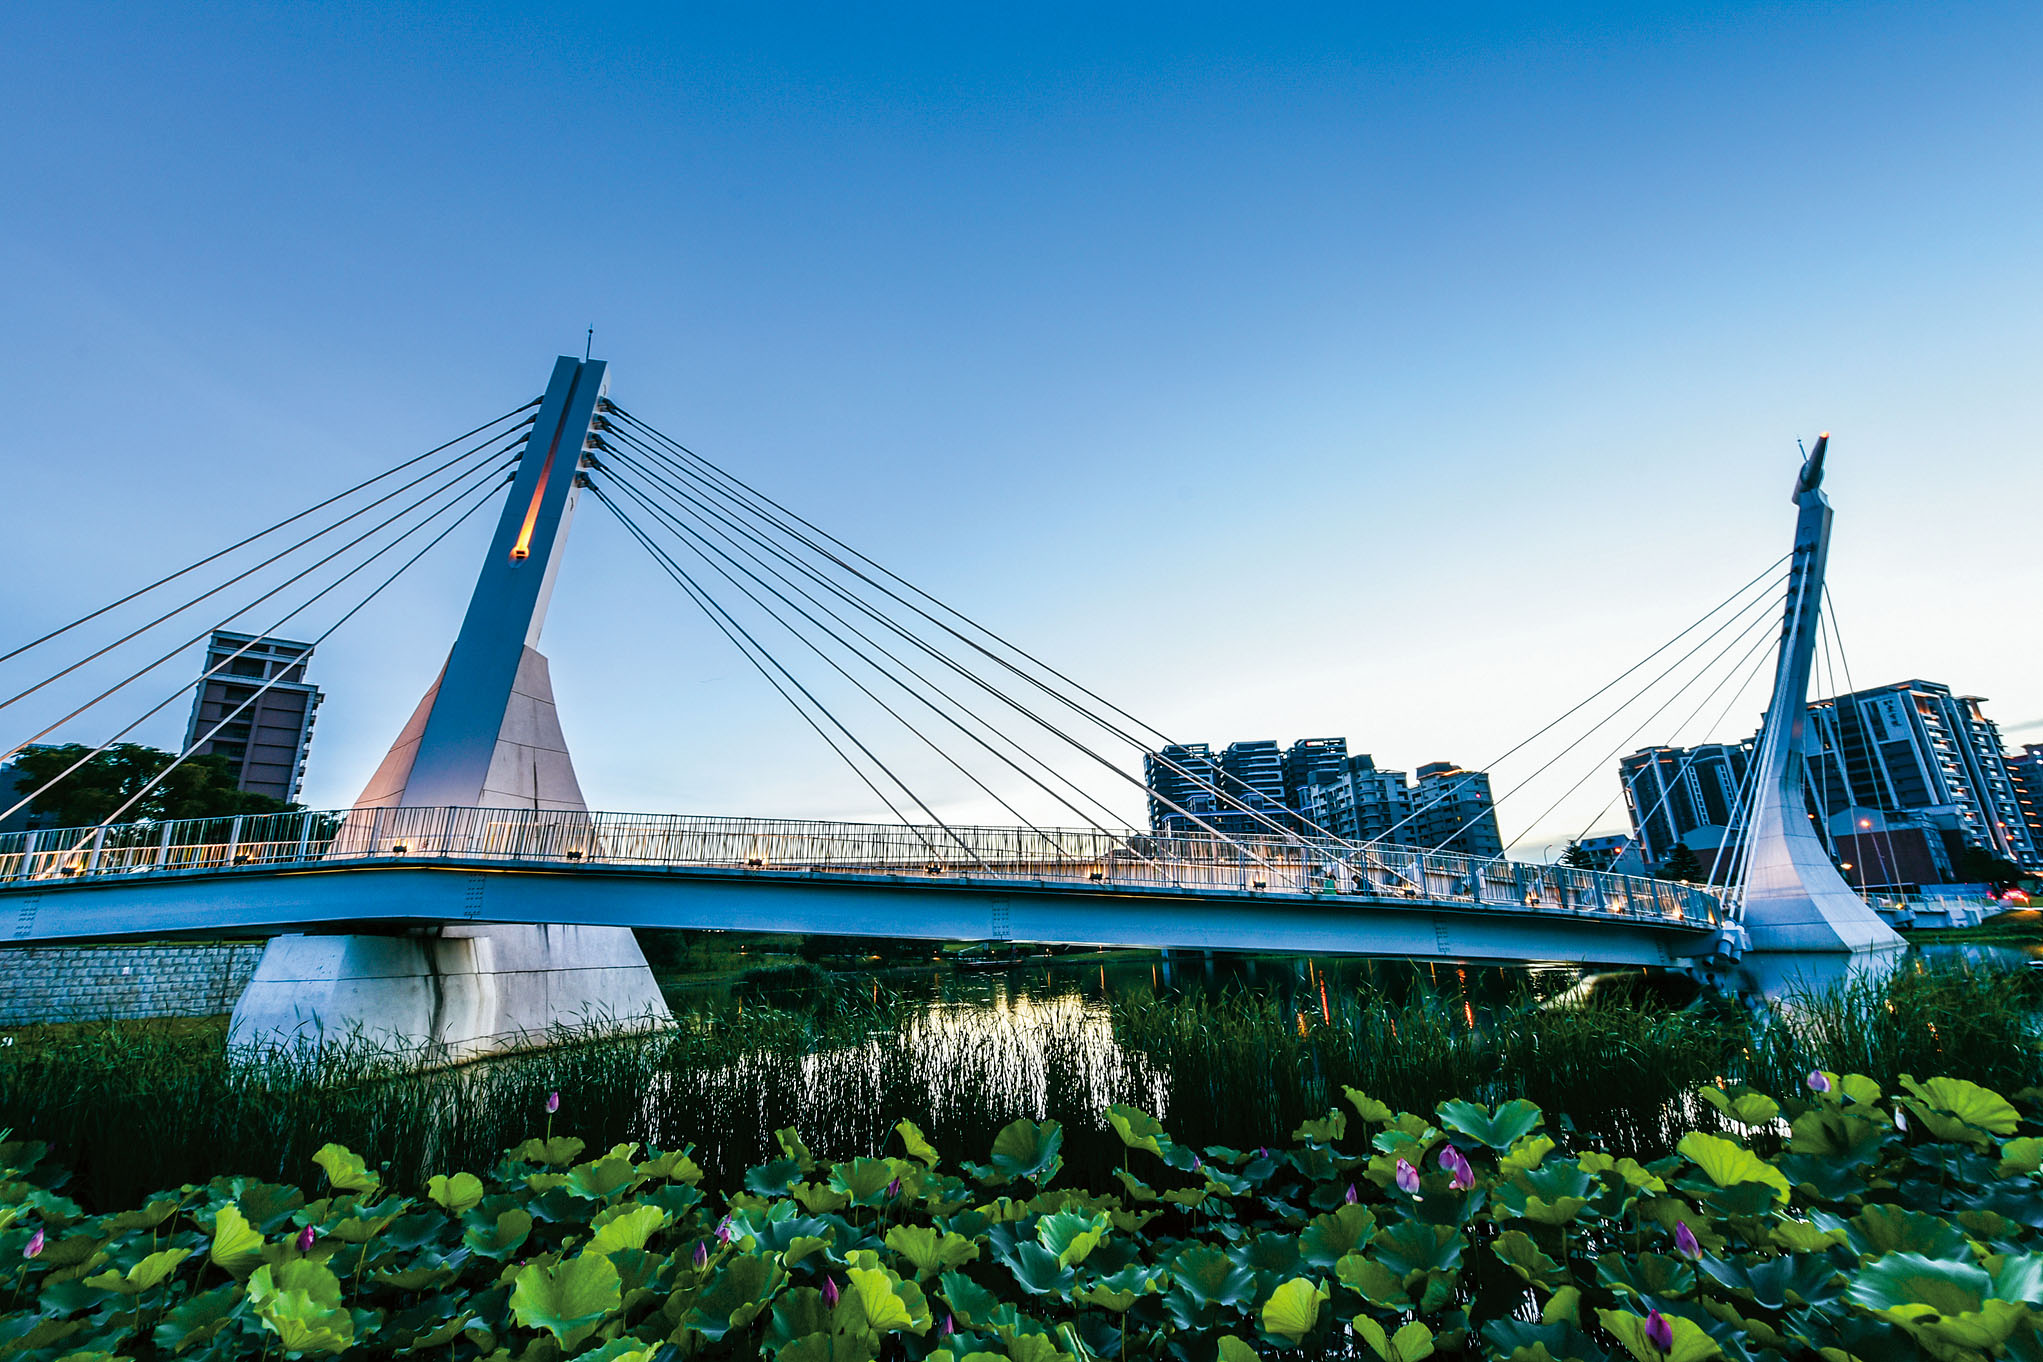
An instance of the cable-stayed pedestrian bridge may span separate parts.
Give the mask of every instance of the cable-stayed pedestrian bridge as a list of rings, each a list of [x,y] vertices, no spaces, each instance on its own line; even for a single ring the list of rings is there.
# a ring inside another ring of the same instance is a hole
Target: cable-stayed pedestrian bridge
[[[398,807],[49,830],[0,836],[0,884],[16,891],[16,941],[100,939],[207,931],[274,932],[470,921],[709,929],[1236,950],[1291,950],[1492,960],[1668,964],[1703,948],[1722,923],[1718,892],[1677,882],[1396,847],[1359,848],[1335,841],[1103,835],[1093,830],[885,824],[481,808]]]
[[[0,655],[0,712],[47,708],[0,757],[17,758],[226,628],[245,640],[98,743],[55,749],[0,819],[34,807],[104,759],[119,767],[122,739],[201,688],[185,744],[165,768],[114,770],[94,825],[0,836],[0,906],[18,943],[237,932],[273,937],[234,1018],[236,1037],[285,1041],[356,1029],[472,1054],[580,1018],[666,1013],[630,927],[663,927],[1503,960],[1650,963],[1760,951],[1862,951],[1899,942],[1834,869],[1805,799],[1806,698],[1820,630],[1831,510],[1820,488],[1827,436],[1801,466],[1792,551],[1500,760],[1519,754],[1576,715],[1595,720],[1530,774],[1534,782],[1579,748],[1578,775],[1538,824],[1649,729],[1672,736],[1710,707],[1722,725],[1775,657],[1765,719],[1706,888],[1452,852],[1472,821],[1419,834],[1420,807],[1371,836],[1338,837],[798,514],[610,400],[605,362],[561,357],[544,395]],[[571,758],[539,641],[576,505],[586,492],[894,821],[825,823],[590,812]],[[295,674],[267,643],[330,615],[303,655],[364,611],[438,544],[499,498],[498,521],[451,652],[356,801],[339,811],[178,821],[161,793],[187,763],[229,749],[252,761],[263,752],[263,697]],[[969,826],[937,815],[966,801],[999,809],[1005,827]],[[1133,790],[1172,836],[1129,827]],[[157,653],[202,608],[211,626]],[[83,652],[39,676],[61,638]]]

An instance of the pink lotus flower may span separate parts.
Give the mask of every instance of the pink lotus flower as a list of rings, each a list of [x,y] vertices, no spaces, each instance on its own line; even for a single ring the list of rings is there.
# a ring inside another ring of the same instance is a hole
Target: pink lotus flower
[[[1811,1071],[1806,1080],[1807,1087],[1813,1092],[1821,1094],[1830,1092],[1832,1088],[1831,1082],[1825,1074],[1820,1071]]]
[[[557,1090],[549,1093],[545,1103],[545,1111],[550,1115],[557,1113],[560,1105],[560,1095]]]
[[[302,1254],[310,1252],[317,1239],[317,1232],[314,1226],[306,1225],[295,1239],[297,1250]]]
[[[1472,1167],[1458,1148],[1450,1144],[1443,1146],[1438,1156],[1438,1161],[1443,1171],[1449,1173],[1451,1190],[1464,1191],[1474,1186],[1474,1176]]]
[[[838,1304],[840,1297],[840,1292],[833,1278],[826,1277],[822,1289],[822,1295],[827,1304],[833,1308]]]
[[[1676,1252],[1693,1260],[1701,1257],[1701,1247],[1697,1238],[1685,1221],[1678,1221],[1674,1237]]]
[[[1672,1350],[1673,1342],[1673,1331],[1668,1320],[1656,1309],[1649,1312],[1644,1328],[1645,1338],[1655,1349],[1664,1354]]]
[[[1396,1185],[1407,1194],[1418,1200],[1420,1193],[1420,1175],[1418,1170],[1404,1158],[1398,1158],[1396,1165],[1395,1175]]]
[[[46,1240],[44,1230],[39,1227],[30,1238],[23,1250],[23,1258],[28,1259],[33,1259],[39,1256],[43,1252]]]

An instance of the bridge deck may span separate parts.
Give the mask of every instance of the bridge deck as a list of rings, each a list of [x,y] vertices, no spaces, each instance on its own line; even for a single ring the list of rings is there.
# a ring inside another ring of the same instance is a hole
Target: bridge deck
[[[999,828],[952,828],[521,810],[409,808],[259,816],[15,834],[0,839],[0,893],[16,899],[16,941],[337,926],[352,922],[519,921],[850,933],[950,939],[1005,939],[1526,959],[1661,960],[1691,950],[1718,925],[1722,904],[1708,889],[1641,878],[1387,847]]]

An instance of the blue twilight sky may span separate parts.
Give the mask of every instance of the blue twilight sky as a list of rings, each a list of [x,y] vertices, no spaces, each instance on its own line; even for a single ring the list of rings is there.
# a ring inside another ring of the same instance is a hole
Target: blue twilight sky
[[[1387,766],[1487,761],[1576,701],[1786,550],[1796,439],[1833,429],[1834,596],[1859,685],[1923,675],[1984,696],[2012,742],[2043,741],[2038,425],[2043,412],[2043,8],[2006,4],[835,7],[69,4],[11,5],[0,19],[0,390],[6,396],[0,650],[530,397],[592,323],[618,399],[1183,739],[1342,735]],[[599,808],[868,815],[877,807],[596,507],[584,507],[544,641],[584,785]],[[458,621],[485,524],[322,648],[315,676],[328,689],[305,797],[317,806],[350,801],[433,673]],[[1619,725],[1580,751],[1581,790],[1513,796],[1502,821],[1530,847],[1610,825]],[[89,672],[0,713],[8,746],[88,694]],[[60,730],[95,742],[145,705],[122,698]],[[10,692],[41,675],[42,650],[0,668]],[[936,790],[947,815],[989,816],[964,790]],[[176,745],[181,704],[136,735]],[[1715,734],[1751,731],[1756,693]]]

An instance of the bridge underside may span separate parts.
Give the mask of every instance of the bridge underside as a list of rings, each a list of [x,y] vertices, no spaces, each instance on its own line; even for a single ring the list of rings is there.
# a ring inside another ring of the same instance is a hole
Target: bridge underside
[[[12,893],[16,943],[173,936],[425,930],[448,924],[551,924],[871,936],[952,941],[1012,940],[1016,942],[1490,961],[1665,965],[1708,949],[1713,932],[1691,923],[1620,918],[1593,911],[1528,913],[1351,896],[1087,887],[897,875],[702,868],[514,869],[450,859],[427,865],[387,865],[154,877],[145,885],[101,880]]]

